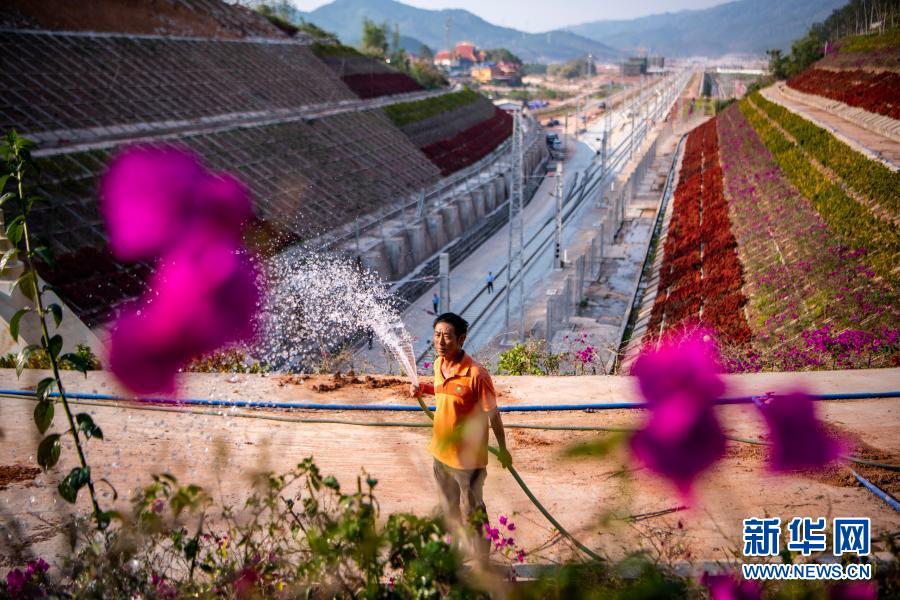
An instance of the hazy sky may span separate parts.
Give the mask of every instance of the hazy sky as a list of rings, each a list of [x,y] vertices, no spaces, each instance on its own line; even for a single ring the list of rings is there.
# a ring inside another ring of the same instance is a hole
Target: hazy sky
[[[596,20],[624,19],[669,11],[696,8],[703,8],[723,3],[728,0],[402,0],[405,4],[430,9],[459,8],[471,11],[489,22],[530,32],[541,32],[565,26]],[[308,11],[329,3],[331,0],[291,0],[299,9]]]

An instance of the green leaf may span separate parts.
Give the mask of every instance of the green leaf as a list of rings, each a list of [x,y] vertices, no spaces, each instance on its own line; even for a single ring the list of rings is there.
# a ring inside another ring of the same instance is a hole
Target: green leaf
[[[13,341],[18,342],[20,323],[22,317],[31,310],[30,306],[17,311],[10,320],[9,327],[10,336],[12,337]]]
[[[45,246],[39,246],[33,250],[34,254],[38,256],[48,267],[53,267],[55,263],[55,260],[51,250]]]
[[[32,344],[25,347],[18,353],[16,361],[16,368],[17,376],[21,376],[22,371],[26,368],[28,360],[33,353],[41,349],[40,346]]]
[[[0,177],[0,193],[3,190],[11,174],[6,174],[1,176]]]
[[[77,495],[80,488],[87,484],[90,478],[90,467],[77,467],[72,469],[68,475],[62,480],[58,486],[58,490],[61,496],[67,501],[71,503],[75,503],[77,499]]]
[[[62,308],[59,304],[53,303],[46,308],[52,314],[56,327],[58,328],[62,320],[63,315]]]
[[[54,417],[54,405],[52,401],[48,400],[44,400],[37,403],[33,414],[35,423],[40,433],[44,434],[51,424]]]
[[[27,298],[33,301],[35,300],[35,277],[33,271],[28,270],[23,273],[14,283],[11,291],[14,291],[17,287],[20,288],[22,294]]]
[[[39,382],[36,387],[36,396],[39,401],[43,401],[49,398],[53,388],[56,384],[56,380],[52,377],[46,377]]]
[[[51,434],[43,439],[38,446],[38,457],[37,455],[38,464],[45,470],[52,468],[58,461],[60,453],[60,434]]]
[[[58,357],[63,345],[63,339],[60,334],[55,334],[49,341],[48,348],[51,356],[55,358]]]
[[[0,208],[7,201],[11,199],[16,197],[16,195],[12,192],[7,192],[0,195]]]
[[[21,240],[25,223],[25,217],[22,215],[18,215],[6,225],[6,236],[15,247],[19,244]]]
[[[193,538],[184,546],[184,553],[187,560],[193,560],[196,556],[199,549],[199,542],[197,538]]]
[[[68,353],[60,357],[60,362],[67,362],[71,365],[73,369],[83,373],[86,376],[88,369],[88,364],[84,357],[75,353]]]
[[[102,431],[94,422],[91,416],[86,413],[80,413],[75,416],[78,427],[85,435],[89,439],[93,437],[103,439],[103,435]]]
[[[0,270],[4,269],[8,264],[12,260],[17,257],[18,251],[17,247],[13,246],[6,251],[0,259]]]

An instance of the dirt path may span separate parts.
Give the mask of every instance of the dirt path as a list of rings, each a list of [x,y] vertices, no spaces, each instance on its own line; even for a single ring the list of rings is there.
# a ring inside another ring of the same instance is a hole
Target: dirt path
[[[548,509],[587,544],[615,556],[640,548],[665,547],[667,559],[728,559],[740,542],[741,519],[766,513],[783,517],[818,515],[871,517],[875,534],[900,529],[900,515],[858,486],[843,467],[828,474],[775,477],[765,473],[761,447],[734,444],[726,458],[698,487],[696,508],[638,521],[621,518],[674,508],[682,504],[668,485],[638,470],[622,478],[623,456],[573,460],[563,457],[565,448],[606,433],[509,429],[509,443],[517,469]],[[120,508],[156,471],[169,470],[183,482],[195,482],[209,489],[216,498],[234,504],[246,496],[248,476],[260,470],[286,471],[306,456],[314,456],[323,472],[336,474],[341,482],[350,485],[363,468],[380,480],[376,489],[384,514],[403,510],[424,514],[436,509],[436,493],[426,448],[428,428],[368,427],[276,421],[263,418],[336,418],[363,421],[424,422],[420,413],[367,412],[257,411],[252,418],[221,410],[140,410],[148,406],[121,402],[116,405],[81,407],[104,429],[105,441],[91,441],[87,450],[96,478],[107,477],[120,492]],[[10,475],[0,487],[1,564],[13,564],[28,553],[53,558],[65,551],[65,539],[59,529],[70,509],[56,494],[55,484],[73,465],[74,454],[65,442],[60,464],[46,474],[22,469],[33,464],[38,437],[31,418],[32,400],[0,398],[0,457]],[[402,395],[405,384],[398,379],[382,384],[327,377],[308,379],[258,376],[186,375],[183,396],[348,403],[410,403]],[[636,399],[633,380],[622,377],[548,377],[544,378],[497,378],[500,404],[586,402]],[[900,414],[898,399],[820,402],[820,413],[832,426],[859,438],[869,456],[896,464],[900,461],[900,438],[896,435]],[[785,390],[801,385],[812,391],[900,389],[900,369],[886,370],[729,376],[729,394]],[[546,523],[508,474],[491,462],[485,493],[490,514],[515,514],[521,544],[531,550],[553,538]],[[505,414],[506,424],[636,426],[642,418],[642,410]],[[718,409],[727,430],[735,435],[759,438],[762,427],[754,407],[729,406]],[[115,385],[106,373],[91,373],[88,378],[70,377],[71,390],[117,393]],[[0,388],[23,388],[38,381],[42,372],[26,372],[18,382],[13,371],[0,371]],[[571,549],[557,542],[528,560],[538,562],[569,557]],[[897,493],[895,476],[880,482]],[[609,526],[599,526],[602,518],[611,518]]]
[[[767,99],[780,105],[824,128],[855,149],[875,159],[883,161],[894,170],[900,169],[900,144],[893,140],[845,119],[835,114],[816,106],[799,101],[797,94],[789,95],[783,89],[784,84],[780,83],[761,90],[762,95]]]

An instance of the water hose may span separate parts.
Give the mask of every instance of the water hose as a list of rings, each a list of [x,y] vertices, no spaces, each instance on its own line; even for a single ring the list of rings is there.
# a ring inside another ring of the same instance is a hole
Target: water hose
[[[367,427],[393,427],[422,428],[431,427],[431,423],[419,422],[387,421],[359,421],[350,419],[294,417],[270,413],[256,413],[236,412],[229,415],[241,418],[252,418],[282,422],[309,424],[330,424]],[[633,433],[637,429],[630,427],[528,424],[503,424],[506,429],[526,429],[552,431],[576,431],[626,433]],[[182,407],[167,407],[152,403],[145,403],[137,405],[129,405],[129,409],[215,416],[225,416],[221,411],[207,411]],[[856,463],[900,472],[900,466],[865,459],[851,455],[844,455],[840,458]],[[742,443],[757,445],[770,445],[769,442],[725,434],[726,439]],[[11,395],[0,392],[0,397],[36,400],[35,394],[30,392]],[[110,407],[109,403],[103,401],[79,400],[75,403],[89,406]],[[423,410],[431,412],[420,398],[416,398]]]
[[[876,496],[887,504],[896,511],[900,511],[900,502],[892,496],[879,488],[856,472],[855,470],[851,469],[851,472],[858,481],[862,485]]]
[[[167,398],[150,398],[134,397],[130,398],[109,394],[74,392],[67,392],[67,398],[88,400],[139,401],[160,404],[247,408],[267,408],[305,410],[418,412],[426,405],[419,399],[419,406],[407,404],[341,404],[298,402],[283,402],[194,398],[175,399]],[[616,401],[599,403],[574,403],[542,405],[506,405],[497,408],[501,412],[540,412],[639,409],[647,408],[649,404],[645,402]],[[880,392],[860,392],[810,395],[817,401],[836,400],[882,399],[900,397],[900,390]],[[761,395],[726,397],[715,400],[714,404],[721,405],[750,404]],[[19,396],[31,396],[34,392],[27,390],[0,389],[0,395]],[[431,411],[435,411],[435,406],[426,406]],[[58,392],[53,392],[51,396],[58,397]]]

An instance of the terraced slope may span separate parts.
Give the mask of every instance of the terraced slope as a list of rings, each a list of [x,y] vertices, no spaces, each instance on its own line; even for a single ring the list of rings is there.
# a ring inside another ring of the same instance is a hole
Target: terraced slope
[[[754,93],[689,134],[664,251],[659,290],[644,339],[645,344],[670,329],[701,324],[716,331],[728,358],[727,368],[735,371],[858,368],[900,365],[900,295],[897,276],[900,263],[900,233],[897,228],[898,174],[863,156],[811,123]],[[705,260],[708,249],[719,249],[716,260]],[[714,199],[721,189],[723,215]]]
[[[313,44],[312,49],[315,54],[338,75],[343,82],[360,98],[369,98],[420,91],[425,89],[408,75],[393,68],[383,62],[364,55],[350,47],[337,45]]]
[[[35,212],[35,233],[50,242],[58,259],[57,268],[41,267],[43,276],[59,288],[64,300],[91,326],[102,324],[121,301],[138,294],[150,266],[117,263],[107,254],[105,233],[96,206],[97,181],[111,155],[137,137],[195,149],[212,167],[237,173],[253,192],[258,235],[276,247],[289,241],[313,237],[406,198],[439,179],[440,171],[380,110],[349,113],[308,121],[291,117],[291,111],[306,106],[327,106],[339,101],[359,99],[305,44],[284,40],[217,40],[152,36],[0,31],[4,65],[0,78],[6,91],[0,110],[0,130],[13,128],[42,142],[37,153],[43,174],[40,190],[50,201]],[[7,223],[13,207],[5,206]]]
[[[894,119],[900,119],[900,29],[883,36],[866,36],[844,40],[837,48],[809,69],[790,79],[786,85],[801,92],[821,96]]]
[[[414,102],[395,104],[385,109],[387,115],[424,153],[441,171],[442,175],[447,175],[474,163],[494,150],[511,136],[512,130],[512,117],[493,105],[488,99],[473,91],[467,89],[457,92]]]

